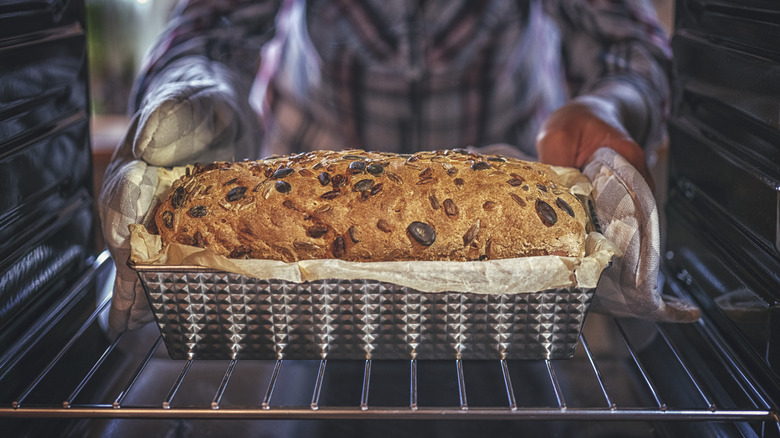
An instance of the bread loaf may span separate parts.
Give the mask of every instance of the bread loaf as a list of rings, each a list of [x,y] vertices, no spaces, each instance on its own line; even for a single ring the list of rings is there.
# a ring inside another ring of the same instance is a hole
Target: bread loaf
[[[582,204],[562,186],[549,166],[496,156],[485,156],[461,150],[447,150],[406,155],[350,150],[345,151],[318,151],[254,161],[212,163],[204,166],[196,165],[193,170],[173,184],[169,196],[155,209],[154,222],[164,244],[174,242],[208,248],[228,257],[290,261],[333,258],[356,261],[439,260],[462,261],[549,255],[583,256],[587,217]]]

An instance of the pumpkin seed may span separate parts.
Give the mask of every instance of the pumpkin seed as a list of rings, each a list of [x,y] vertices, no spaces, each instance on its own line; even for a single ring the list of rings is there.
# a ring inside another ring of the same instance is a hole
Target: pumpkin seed
[[[429,246],[433,244],[436,238],[436,234],[434,228],[428,224],[424,223],[425,222],[413,221],[407,228],[407,230],[414,239],[419,243],[425,246]]]
[[[367,172],[372,175],[377,176],[381,175],[384,171],[384,167],[380,164],[374,163],[367,165],[366,170]]]
[[[349,164],[348,168],[351,173],[355,174],[364,172],[366,169],[366,162],[361,160],[362,161],[354,161]]]
[[[363,192],[369,190],[374,186],[375,182],[373,179],[364,179],[359,181],[353,185],[353,191],[358,192]]]
[[[243,186],[237,186],[232,189],[227,193],[226,198],[229,202],[234,202],[239,200],[244,197],[247,187]]]
[[[536,211],[542,222],[545,226],[550,227],[554,225],[557,221],[557,214],[551,206],[545,202],[539,199],[537,199],[535,207],[536,207]]]
[[[273,173],[271,177],[275,179],[279,179],[284,178],[294,173],[294,169],[293,169],[289,167],[285,167],[277,169],[274,173]]]
[[[280,193],[289,193],[291,190],[291,186],[288,182],[284,181],[278,181],[275,185],[276,190]]]
[[[186,198],[186,194],[183,187],[177,187],[174,191],[171,197],[171,206],[175,209],[180,208],[183,204]]]

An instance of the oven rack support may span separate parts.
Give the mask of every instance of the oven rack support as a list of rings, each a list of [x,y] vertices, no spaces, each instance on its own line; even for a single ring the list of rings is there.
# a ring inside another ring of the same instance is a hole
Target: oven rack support
[[[624,404],[617,400],[602,369],[603,360],[582,333],[578,349],[583,369],[597,384],[600,402],[587,405],[571,403],[567,397],[567,388],[558,375],[566,361],[544,360],[543,365],[550,390],[555,400],[553,404],[520,405],[517,400],[518,384],[512,380],[512,369],[518,364],[505,360],[492,361],[502,379],[504,406],[480,406],[469,402],[464,361],[456,360],[450,363],[456,380],[458,403],[454,406],[426,406],[418,401],[419,365],[417,360],[408,361],[408,403],[404,406],[373,405],[370,400],[373,362],[370,358],[363,363],[359,401],[356,405],[334,406],[320,404],[320,390],[331,366],[339,366],[339,361],[319,360],[309,404],[291,405],[275,404],[275,396],[286,389],[280,385],[279,376],[289,360],[265,361],[273,365],[266,383],[256,382],[260,402],[255,405],[234,405],[224,402],[223,396],[230,385],[239,360],[226,361],[224,373],[214,377],[219,382],[211,400],[196,406],[178,406],[177,397],[196,359],[183,361],[165,396],[152,405],[128,403],[128,398],[162,346],[161,336],[152,342],[130,376],[109,399],[80,401],[82,390],[93,382],[100,370],[125,339],[121,334],[108,344],[94,363],[84,369],[80,381],[63,382],[70,390],[64,399],[30,402],[28,398],[55,368],[63,366],[63,359],[74,346],[79,345],[85,332],[97,325],[101,313],[106,311],[111,300],[107,298],[86,318],[81,326],[48,360],[40,372],[9,400],[0,400],[0,418],[116,418],[281,419],[386,419],[423,420],[478,419],[489,420],[689,421],[738,422],[761,424],[762,437],[780,437],[780,415],[776,403],[741,366],[740,361],[706,319],[684,327],[698,338],[691,340],[680,336],[681,324],[655,324],[657,342],[665,351],[665,357],[672,358],[681,378],[693,389],[694,402],[679,403],[669,400],[662,387],[666,386],[631,338],[624,321],[617,319],[608,320],[624,349],[627,366],[632,369],[648,403],[642,405]],[[729,381],[716,386],[708,372],[703,372],[701,359],[688,353],[690,346],[687,342],[695,343],[708,358],[707,366],[721,369]],[[10,369],[23,361],[23,357],[14,357],[13,363],[0,366],[0,385],[8,377]],[[102,257],[95,262],[99,264],[111,263],[110,258]],[[89,275],[97,275],[101,268],[91,269]],[[20,352],[22,356],[30,354],[32,347]]]

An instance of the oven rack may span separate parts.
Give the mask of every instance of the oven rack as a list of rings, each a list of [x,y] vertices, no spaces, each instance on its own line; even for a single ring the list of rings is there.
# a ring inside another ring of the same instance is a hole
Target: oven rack
[[[33,357],[34,341],[0,364],[0,386],[16,376],[14,369],[33,363],[45,364],[17,387],[22,389],[0,400],[0,418],[66,418],[331,419],[364,419],[447,420],[451,419],[516,420],[698,421],[744,423],[757,430],[758,436],[780,437],[780,419],[775,401],[746,370],[743,362],[705,317],[695,324],[651,324],[651,337],[644,329],[639,336],[628,321],[596,315],[589,316],[574,359],[533,361],[440,361],[438,370],[446,370],[458,396],[455,403],[427,405],[419,396],[421,372],[428,362],[412,360],[393,364],[404,369],[405,403],[388,405],[374,403],[372,388],[382,377],[375,376],[376,360],[350,361],[321,360],[308,368],[314,374],[304,402],[292,403],[276,401],[286,389],[281,376],[292,361],[202,361],[194,360],[174,361],[163,357],[165,349],[159,336],[144,347],[146,354],[130,355],[132,364],[119,383],[106,380],[116,362],[132,335],[121,334],[106,344],[95,358],[77,371],[75,380],[55,382],[67,395],[56,399],[48,396],[49,380],[56,379],[60,368],[74,369],[68,354],[84,342],[85,333],[96,330],[111,301],[109,296],[88,315],[76,332],[47,358]],[[323,404],[321,394],[331,372],[345,366],[359,371],[354,378],[359,381],[355,404]],[[483,405],[469,398],[468,368],[477,364],[483,368],[492,368],[500,383],[502,402]],[[140,403],[130,401],[152,363],[161,361],[178,371],[170,374],[160,398]],[[179,396],[193,371],[202,362],[222,371],[210,372],[210,383],[199,379],[196,383],[216,388],[208,399],[180,402]],[[548,402],[526,393],[524,377],[531,366],[545,382]],[[256,388],[257,403],[234,403],[226,401],[225,394],[236,386]],[[103,254],[86,276],[113,277],[111,259]],[[592,323],[608,326],[608,342],[592,347],[588,328]],[[246,378],[233,379],[237,369],[245,365],[260,366],[269,371],[248,382]],[[584,398],[567,385],[585,380],[592,382]],[[96,399],[86,396],[88,387],[108,390]],[[625,382],[631,385],[629,401],[625,401]],[[613,379],[622,373],[631,378],[617,382]],[[678,388],[688,388],[680,398]]]

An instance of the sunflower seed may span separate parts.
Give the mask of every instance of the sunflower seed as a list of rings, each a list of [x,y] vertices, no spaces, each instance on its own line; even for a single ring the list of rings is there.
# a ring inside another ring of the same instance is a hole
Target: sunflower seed
[[[331,210],[332,208],[333,207],[329,204],[325,204],[317,208],[313,213],[316,215],[322,214],[327,212]]]
[[[510,195],[515,202],[522,207],[525,207],[527,204],[524,199],[520,197],[520,196],[513,193],[510,193]]]
[[[357,229],[354,225],[353,225],[349,227],[348,232],[350,239],[353,243],[359,243],[360,241],[359,235]]]
[[[376,195],[382,191],[383,187],[383,183],[377,183],[371,188],[370,193],[372,196]]]
[[[575,214],[573,210],[569,204],[559,197],[556,200],[556,205],[563,210],[572,217],[575,217]]]
[[[208,214],[208,210],[206,206],[202,205],[198,205],[198,206],[193,207],[189,210],[189,214],[193,217],[196,218],[200,218],[205,216]]]
[[[378,229],[379,229],[384,232],[388,233],[392,231],[392,227],[390,225],[387,221],[383,219],[379,219],[376,225]]]
[[[296,240],[293,242],[293,246],[296,250],[303,251],[318,251],[321,247],[313,243],[305,241]]]
[[[203,248],[206,246],[207,242],[206,240],[200,231],[196,231],[193,236],[193,244],[192,246]]]
[[[428,197],[432,207],[434,210],[438,210],[441,206],[437,198],[433,192],[431,192]]]
[[[512,178],[506,181],[509,185],[514,187],[519,186],[521,186],[524,182],[524,180],[515,178]]]
[[[492,201],[485,201],[487,202],[483,203],[483,209],[487,211],[490,211],[494,209],[496,205],[496,203]]]
[[[172,212],[168,211],[164,211],[161,216],[162,216],[163,224],[168,228],[172,230],[174,226],[173,222],[174,220],[174,216]]]
[[[464,246],[469,246],[473,242],[479,237],[480,227],[480,222],[478,219],[477,222],[471,226],[463,236],[463,240]]]
[[[338,190],[332,190],[330,191],[325,193],[320,196],[321,199],[325,199],[329,200],[337,197],[342,193]]]
[[[490,164],[488,162],[484,161],[480,161],[473,163],[471,166],[472,170],[476,171],[481,170],[485,170],[490,168]]]
[[[444,200],[443,204],[445,213],[450,217],[457,216],[459,212],[458,208],[452,199],[449,198]]]
[[[344,240],[340,235],[332,242],[332,253],[335,258],[341,258],[345,256],[346,250],[346,245]]]
[[[331,180],[334,189],[339,188],[346,185],[348,181],[346,176],[344,175],[338,174],[334,176],[333,176]]]
[[[251,253],[251,249],[248,247],[243,245],[238,247],[237,247],[232,250],[229,255],[230,258],[243,258]]]
[[[395,183],[399,185],[403,185],[403,180],[397,175],[389,171],[386,171],[386,174],[389,179]]]
[[[190,246],[194,246],[195,242],[194,238],[191,236],[187,234],[181,233],[176,236],[176,241],[181,244]]]
[[[328,172],[323,172],[318,175],[318,179],[321,185],[324,186],[328,185],[331,181],[331,178]]]
[[[315,225],[308,227],[306,230],[306,234],[310,237],[315,238],[319,238],[326,234],[328,232],[328,228],[324,226],[316,225]]]

